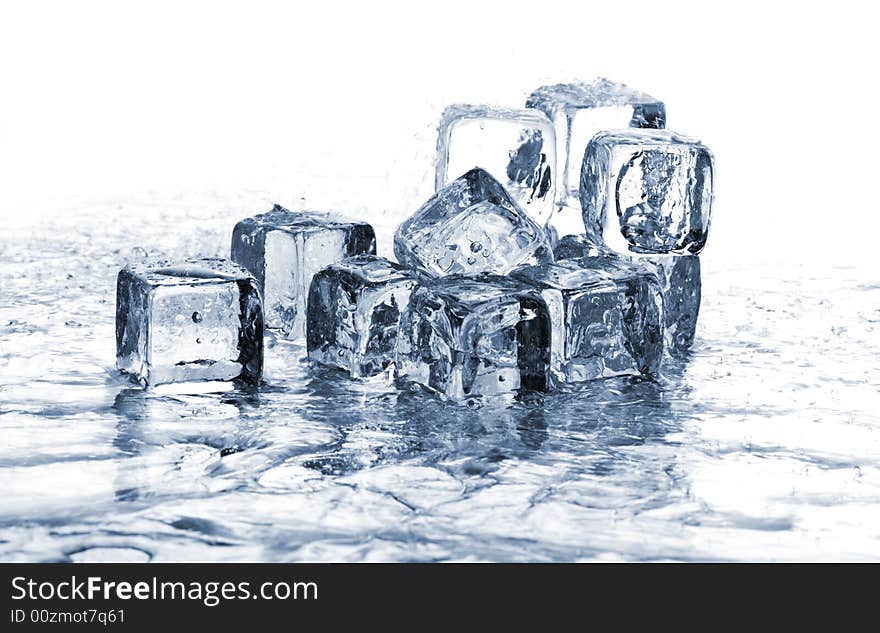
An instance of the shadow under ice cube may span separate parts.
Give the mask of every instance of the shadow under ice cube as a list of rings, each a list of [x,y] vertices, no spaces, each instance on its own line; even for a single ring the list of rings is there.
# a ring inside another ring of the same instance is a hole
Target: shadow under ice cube
[[[231,259],[253,273],[263,291],[267,327],[280,330],[286,338],[304,339],[306,330],[306,305],[309,288],[313,275],[322,269],[347,257],[365,253],[376,254],[375,234],[369,223],[346,220],[327,213],[304,211],[291,212],[277,205],[270,212],[240,221],[234,228],[231,249]]]
[[[558,174],[556,196],[559,209],[551,223],[561,236],[582,231],[578,202],[581,165],[586,147],[593,136],[603,130],[631,127],[661,129],[665,127],[666,112],[663,102],[622,84],[603,79],[598,79],[591,82],[579,82],[542,86],[533,91],[526,101],[526,107],[540,110],[554,123],[557,145],[557,166],[553,173]]]
[[[473,397],[510,395],[520,391],[544,390],[547,386],[547,374],[549,367],[550,323],[546,306],[530,288],[509,278],[489,275],[475,277],[457,276],[445,277],[414,291],[402,316],[398,340],[397,371],[399,377],[420,384],[453,400],[462,401]]]
[[[572,383],[619,375],[655,374],[659,369],[663,351],[662,305],[657,278],[650,272],[615,257],[590,257],[563,261],[543,266],[521,268],[511,273],[514,277],[537,288],[547,306],[551,328],[551,374],[557,383]]]
[[[241,379],[250,383],[259,383],[263,362],[263,306],[256,281],[247,271],[223,259],[192,259],[179,262],[163,261],[125,266],[118,274],[116,320],[117,368],[146,385],[180,382]]]
[[[665,254],[698,254],[704,246],[708,234],[713,192],[713,158],[711,152],[697,140],[665,130],[618,130],[599,133],[590,141],[583,159],[580,196],[586,233],[618,253]]]
[[[313,277],[308,300],[307,340],[309,358],[326,365],[338,367],[349,372],[352,378],[365,378],[382,373],[394,363],[400,313],[407,305],[411,291],[416,285],[415,274],[388,260],[371,255],[361,255],[341,261],[322,270]]]
[[[397,229],[394,240],[394,251],[397,258],[404,265],[422,270],[432,275],[492,273],[502,275],[522,264],[552,261],[552,256],[545,232],[514,201],[502,185],[483,169],[475,168],[455,180],[433,196]]]
[[[554,211],[555,203],[554,194],[556,182],[556,145],[553,125],[542,112],[532,109],[513,110],[471,105],[451,105],[444,111],[439,127],[435,181],[435,190],[440,190],[453,178],[476,166],[483,168],[504,186],[519,206],[539,225],[544,226]]]

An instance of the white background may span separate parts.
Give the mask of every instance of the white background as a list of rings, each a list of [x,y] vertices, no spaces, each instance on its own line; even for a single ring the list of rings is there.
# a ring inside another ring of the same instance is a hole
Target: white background
[[[49,222],[78,205],[147,196],[213,194],[204,202],[240,198],[245,191],[293,206],[343,206],[369,214],[413,209],[430,193],[435,124],[443,105],[457,101],[519,106],[538,84],[604,75],[647,92],[667,102],[669,128],[699,137],[714,150],[717,162],[717,197],[708,249],[725,257],[778,255],[785,260],[867,261],[874,256],[880,224],[877,201],[878,137],[877,20],[862,3],[815,6],[739,2],[723,9],[713,3],[627,2],[597,4],[549,1],[478,3],[472,0],[429,3],[217,3],[23,2],[0,9],[0,218],[6,226]],[[241,217],[265,209],[241,209]]]

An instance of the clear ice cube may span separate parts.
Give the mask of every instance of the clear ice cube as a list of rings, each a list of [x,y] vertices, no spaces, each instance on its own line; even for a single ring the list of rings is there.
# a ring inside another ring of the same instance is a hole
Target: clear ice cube
[[[277,205],[270,212],[240,221],[233,230],[231,256],[233,260],[253,273],[263,291],[267,327],[279,330],[289,339],[304,339],[306,329],[306,306],[309,287],[313,275],[322,269],[347,257],[365,253],[376,254],[375,234],[369,223],[345,220],[329,213],[303,211],[291,212]]]
[[[397,355],[398,377],[418,383],[455,401],[487,396],[507,396],[520,392],[546,389],[549,365],[550,324],[547,309],[539,295],[527,286],[509,278],[491,275],[453,276],[438,279],[415,290],[401,318]]]
[[[454,178],[476,166],[483,168],[504,186],[519,206],[537,223],[542,226],[546,224],[554,210],[554,194],[556,182],[556,146],[553,125],[542,112],[532,109],[515,110],[472,105],[452,105],[444,111],[439,127],[435,181],[435,190],[440,190]]]
[[[555,128],[558,149],[556,173],[560,175],[556,192],[560,214],[570,221],[573,209],[577,208],[581,164],[586,147],[591,138],[600,131],[628,127],[661,129],[665,127],[665,107],[662,102],[648,95],[632,89],[625,85],[601,78],[590,82],[579,82],[542,86],[533,91],[526,101],[526,107],[541,110],[552,121]],[[561,236],[568,232],[559,231]]]
[[[431,275],[494,273],[502,275],[522,264],[552,261],[552,254],[544,230],[523,212],[500,183],[482,168],[474,168],[436,193],[397,229],[394,240],[394,251],[398,261],[407,266],[420,269]]]
[[[661,292],[663,296],[664,326],[666,349],[673,355],[678,355],[690,348],[694,340],[701,299],[701,268],[699,255],[676,256],[672,255],[638,257],[637,261],[654,271],[660,283]]]
[[[660,367],[663,351],[662,305],[658,281],[651,272],[612,255],[566,260],[543,266],[524,267],[513,272],[513,277],[538,288],[550,314],[551,336],[551,373],[554,383],[572,383],[619,375],[655,374]]]
[[[145,385],[179,382],[241,379],[250,383],[259,383],[263,362],[263,305],[257,283],[251,274],[225,259],[186,259],[180,262],[160,261],[128,265],[119,272],[117,279],[116,325],[117,367]]]
[[[417,284],[415,274],[388,260],[372,255],[361,255],[343,260],[320,271],[312,279],[308,301],[307,342],[309,358],[320,363],[347,370],[352,378],[365,378],[385,372],[394,361],[400,312],[406,307],[411,291]]]
[[[643,267],[655,274],[659,282],[663,303],[663,315],[665,348],[671,355],[677,355],[691,347],[694,339],[701,298],[701,268],[699,255],[636,255],[623,257],[632,263]],[[554,258],[558,262],[563,260],[614,254],[602,245],[596,246],[588,236],[567,236],[561,240],[554,250]]]
[[[631,130],[603,131],[590,141],[583,159],[580,196],[586,233],[620,254],[698,254],[704,247],[708,233],[713,193],[713,158],[711,153],[700,141],[665,130]]]

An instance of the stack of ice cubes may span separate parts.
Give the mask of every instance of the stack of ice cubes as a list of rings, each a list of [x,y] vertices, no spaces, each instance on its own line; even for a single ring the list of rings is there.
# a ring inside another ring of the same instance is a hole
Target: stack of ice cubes
[[[665,130],[665,104],[626,86],[601,79],[593,82],[544,86],[531,93],[523,109],[458,104],[447,108],[440,120],[434,195],[398,226],[392,246],[397,262],[376,256],[375,232],[369,224],[335,213],[275,209],[239,222],[233,229],[231,259],[157,263],[126,267],[119,275],[117,310],[117,366],[145,384],[194,379],[261,380],[263,325],[294,345],[281,347],[293,356],[302,342],[310,361],[345,371],[352,379],[397,378],[458,402],[544,391],[611,376],[655,376],[665,354],[680,354],[692,345],[700,299],[700,252],[706,243],[712,199],[713,158],[699,141]]]

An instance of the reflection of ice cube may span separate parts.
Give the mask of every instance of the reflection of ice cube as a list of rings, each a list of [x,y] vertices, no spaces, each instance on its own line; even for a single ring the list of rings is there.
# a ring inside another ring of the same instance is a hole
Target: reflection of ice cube
[[[600,133],[591,140],[584,155],[581,180],[581,202],[586,232],[618,253],[667,254],[698,254],[704,246],[708,233],[712,201],[713,159],[708,149],[698,141],[666,130],[619,130]]]
[[[478,396],[493,396],[546,388],[549,354],[549,325],[547,309],[537,294],[524,285],[505,277],[482,275],[475,277],[452,276],[439,279],[414,291],[401,319],[397,360],[398,375],[459,401]]]
[[[436,193],[396,230],[393,252],[403,265],[421,269],[433,275],[490,273],[505,274],[520,264],[550,261],[552,257],[545,232],[521,210],[501,184],[483,169],[474,168]]]
[[[166,261],[130,265],[119,272],[117,283],[116,339],[118,368],[145,384],[211,380],[228,380],[239,377],[253,384],[260,381],[263,359],[263,318],[262,303],[256,282],[248,272],[223,259],[195,259],[175,263]]]
[[[701,298],[701,271],[699,255],[637,255],[624,258],[634,264],[640,265],[654,273],[658,279],[663,301],[663,313],[665,348],[670,354],[676,355],[690,348],[694,339]],[[614,255],[606,247],[595,245],[589,236],[568,236],[561,240],[554,250],[554,256],[557,261],[602,255]]]
[[[268,327],[281,330],[287,338],[300,339],[305,336],[307,295],[312,276],[321,269],[346,257],[364,253],[375,253],[375,235],[371,226],[364,222],[347,221],[327,213],[311,212],[292,212],[276,205],[273,211],[240,221],[234,228],[231,247],[232,259],[252,272],[263,290]]]
[[[551,357],[552,375],[560,382],[568,383],[626,374],[654,374],[659,369],[663,348],[663,330],[661,322],[661,299],[657,280],[651,272],[616,257],[591,257],[564,261],[542,266],[524,267],[513,272],[514,277],[538,288],[548,308],[551,326]]]
[[[435,188],[439,190],[459,175],[476,166],[483,168],[504,185],[517,204],[537,223],[543,226],[551,216],[554,206],[556,156],[555,135],[550,121],[539,111],[532,109],[512,110],[470,105],[452,105],[445,110],[439,126]]]
[[[665,107],[663,103],[648,95],[632,89],[625,85],[604,79],[598,79],[592,82],[581,82],[543,86],[533,91],[527,100],[526,107],[540,109],[552,121],[555,128],[558,147],[558,166],[555,172],[560,175],[556,192],[558,204],[562,207],[576,208],[577,204],[581,165],[585,149],[591,138],[600,131],[627,127],[642,128],[663,128],[665,124]],[[560,229],[560,235],[568,234]]]
[[[398,265],[373,255],[360,255],[340,262],[322,270],[313,277],[308,302],[307,340],[309,358],[326,365],[339,367],[348,371],[353,378],[369,377],[385,371],[394,360],[400,311],[406,307],[411,291],[416,284],[415,275]]]

